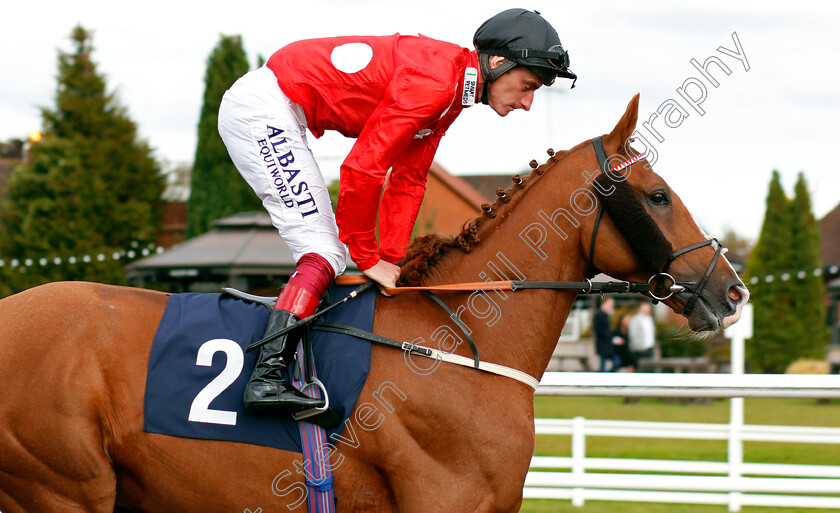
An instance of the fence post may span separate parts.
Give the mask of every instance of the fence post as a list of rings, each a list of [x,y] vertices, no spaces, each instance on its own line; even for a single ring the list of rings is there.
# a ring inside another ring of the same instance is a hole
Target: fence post
[[[744,397],[738,397],[730,399],[730,417],[728,433],[728,454],[729,478],[733,481],[742,477],[743,453],[742,433],[744,422]],[[745,366],[745,339],[752,336],[752,306],[748,304],[743,306],[742,315],[742,327],[739,323],[727,329],[725,334],[729,336],[731,341],[730,351],[731,373],[739,376],[744,374]],[[741,512],[741,491],[731,491],[728,498],[728,512]]]
[[[582,476],[585,472],[585,417],[578,416],[573,418],[572,425],[572,441],[571,454],[572,460],[571,473],[576,476]],[[585,501],[582,487],[572,489],[572,505],[581,507],[584,506]]]
[[[731,408],[728,435],[728,453],[729,477],[733,482],[742,476],[743,454],[742,431],[743,426],[744,404],[744,398],[740,397],[731,399]],[[728,511],[733,512],[741,512],[741,491],[733,491],[729,493]]]

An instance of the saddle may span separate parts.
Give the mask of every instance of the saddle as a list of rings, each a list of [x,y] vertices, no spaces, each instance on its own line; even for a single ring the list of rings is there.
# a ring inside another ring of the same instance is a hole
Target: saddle
[[[208,440],[223,440],[260,445],[301,452],[300,423],[289,416],[261,415],[246,409],[242,396],[257,359],[257,354],[246,350],[263,336],[270,312],[265,299],[243,300],[229,294],[181,293],[170,295],[151,346],[144,397],[144,432]],[[311,350],[315,363],[314,377],[322,383],[328,395],[329,407],[340,416],[340,423],[325,417],[319,420],[336,427],[326,428],[327,436],[341,436],[346,421],[354,410],[370,369],[371,343],[351,336],[312,330]],[[336,322],[369,331],[372,327],[376,294],[367,293],[349,305],[329,311],[318,322]],[[305,368],[306,358],[302,353],[288,368],[290,379],[295,373],[303,381],[294,385],[302,389],[308,373]],[[332,297],[343,297],[349,288],[335,286],[331,290]],[[322,391],[315,383],[308,391]]]

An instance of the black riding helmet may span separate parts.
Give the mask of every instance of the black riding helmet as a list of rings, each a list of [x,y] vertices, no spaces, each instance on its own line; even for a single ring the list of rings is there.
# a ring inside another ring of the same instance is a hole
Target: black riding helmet
[[[481,102],[488,104],[487,93],[488,84],[517,65],[523,65],[540,76],[546,86],[551,86],[557,76],[573,79],[573,88],[577,77],[569,68],[569,56],[562,46],[558,35],[554,28],[536,11],[514,8],[502,12],[485,21],[475,33],[473,41],[477,51],[484,81]],[[504,57],[508,60],[492,70],[489,63],[490,54]]]

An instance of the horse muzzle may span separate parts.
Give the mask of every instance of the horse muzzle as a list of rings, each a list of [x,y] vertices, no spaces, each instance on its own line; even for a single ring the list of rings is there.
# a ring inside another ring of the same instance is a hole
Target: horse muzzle
[[[740,319],[744,305],[749,301],[750,293],[741,281],[737,280],[725,286],[707,288],[700,293],[693,304],[694,308],[687,312],[683,309],[682,313],[687,317],[690,329],[695,332],[716,331],[721,328],[727,328],[735,323]],[[676,300],[684,306],[690,302],[695,293],[689,289],[676,295]]]

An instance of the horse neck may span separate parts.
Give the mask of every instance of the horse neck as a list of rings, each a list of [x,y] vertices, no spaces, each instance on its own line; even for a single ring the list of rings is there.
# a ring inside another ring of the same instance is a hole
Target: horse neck
[[[576,180],[569,169],[563,170],[559,164],[539,175],[533,172],[525,188],[515,192],[510,204],[497,204],[498,212],[495,218],[485,220],[478,233],[480,241],[467,253],[455,250],[436,265],[427,283],[457,283],[494,280],[522,279],[542,281],[579,281],[585,278],[586,264],[581,242],[583,219],[575,219],[579,226],[557,219],[554,227],[549,226],[551,216],[560,208],[570,210],[569,199],[574,191],[585,186],[582,179]],[[458,300],[449,300],[450,306],[463,305],[466,309],[460,317],[473,332],[482,360],[509,366],[538,377],[545,371],[577,294],[572,291],[523,290],[511,292],[492,291],[461,295]],[[542,232],[546,236],[540,247],[526,241],[529,228],[532,239]]]

